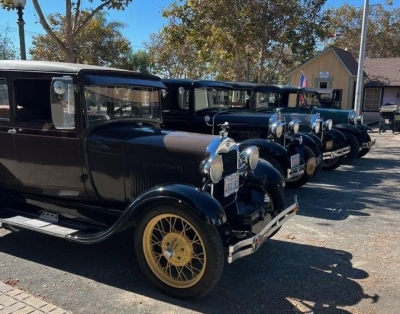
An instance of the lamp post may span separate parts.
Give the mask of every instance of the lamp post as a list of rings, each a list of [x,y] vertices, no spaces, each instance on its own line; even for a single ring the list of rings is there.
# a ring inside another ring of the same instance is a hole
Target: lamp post
[[[249,82],[250,78],[250,57],[252,52],[252,48],[250,46],[246,46],[245,50],[246,52],[246,64],[247,62],[246,69],[246,82]]]
[[[367,28],[368,17],[369,5],[369,0],[364,0],[364,7],[362,27],[360,45],[357,76],[356,87],[355,99],[354,110],[356,113],[356,115],[359,115],[361,111],[362,98],[363,74],[364,73],[363,68],[365,51],[365,47]]]
[[[13,0],[13,4],[17,11],[18,16],[18,20],[17,23],[19,27],[20,50],[21,54],[21,60],[26,60],[25,38],[24,29],[24,25],[25,23],[23,19],[23,10],[26,4],[26,0]]]

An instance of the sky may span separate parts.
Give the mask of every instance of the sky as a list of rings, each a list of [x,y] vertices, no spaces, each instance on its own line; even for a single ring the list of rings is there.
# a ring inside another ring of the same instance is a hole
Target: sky
[[[118,21],[124,23],[125,27],[120,32],[130,40],[133,50],[143,49],[143,43],[149,40],[149,34],[158,32],[166,22],[161,15],[162,8],[166,8],[175,0],[133,0],[124,11],[110,10],[107,17],[108,21]],[[32,41],[32,36],[40,34],[46,34],[39,22],[31,1],[28,0],[25,8],[23,17],[25,22],[25,42],[27,54],[27,58],[29,59],[28,51]],[[12,39],[16,48],[19,48],[18,26],[16,22],[18,18],[16,11],[7,11],[0,8],[0,32],[4,32],[8,28],[8,37]],[[38,0],[45,16],[52,13],[58,13],[65,14],[65,5],[63,0]],[[356,6],[363,6],[365,0],[327,0],[326,7],[338,7],[345,3]],[[383,4],[385,0],[369,0],[369,5],[379,4]],[[394,0],[394,6],[398,8],[400,0]],[[94,5],[89,5],[87,1],[81,1],[88,6],[94,8]],[[94,4],[99,3],[99,0],[94,0]]]

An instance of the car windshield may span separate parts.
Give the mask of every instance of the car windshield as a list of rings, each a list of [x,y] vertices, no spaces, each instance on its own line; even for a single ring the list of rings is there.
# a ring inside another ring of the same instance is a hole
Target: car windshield
[[[195,88],[195,111],[211,108],[219,108],[228,109],[229,90],[214,88],[206,87],[208,88]]]
[[[138,118],[156,120],[160,120],[160,89],[147,87],[142,87],[127,85],[128,86],[96,85],[86,85],[84,88],[85,101],[88,116],[89,124],[98,123],[102,121],[113,120],[117,119]]]

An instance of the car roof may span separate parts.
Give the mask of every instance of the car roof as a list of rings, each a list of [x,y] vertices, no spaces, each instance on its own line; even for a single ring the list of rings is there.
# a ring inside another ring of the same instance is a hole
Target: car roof
[[[160,78],[156,76],[149,74],[140,73],[127,70],[108,67],[102,67],[102,66],[63,62],[45,61],[23,60],[0,60],[0,71],[5,70],[9,71],[30,72],[43,72],[73,74],[78,74],[81,72],[100,72],[105,74],[118,73],[126,75],[127,74],[140,78],[148,78],[154,80],[160,80]]]
[[[179,86],[185,87],[190,86],[194,88],[205,87],[222,87],[230,89],[232,86],[226,82],[209,80],[197,79],[182,79],[170,78],[168,79],[162,79],[162,82],[169,87],[181,87]]]

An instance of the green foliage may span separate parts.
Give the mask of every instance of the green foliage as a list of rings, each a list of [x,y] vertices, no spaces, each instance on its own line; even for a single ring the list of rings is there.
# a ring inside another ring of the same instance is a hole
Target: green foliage
[[[290,63],[300,62],[307,58],[315,53],[315,44],[325,31],[327,17],[320,11],[326,0],[201,0],[189,0],[185,1],[176,1],[162,12],[168,23],[158,35],[153,35],[148,46],[156,60],[159,68],[164,67],[164,72],[168,72],[168,67],[173,65],[175,69],[174,73],[207,76],[211,75],[216,78],[227,80],[244,80],[248,70],[252,81],[265,82],[277,77],[276,73],[289,66],[283,62]],[[200,68],[184,71],[176,71],[183,65],[193,66],[198,64]]]
[[[121,62],[113,65],[116,67],[121,68],[142,73],[150,73],[150,72],[152,65],[152,61],[150,56],[148,52],[144,50],[140,50],[133,52],[131,51],[127,54],[127,58]]]
[[[9,30],[8,26],[7,26],[4,31],[0,33],[0,59],[6,60],[10,60],[17,59],[17,50],[14,45],[12,41],[8,36],[8,32]]]
[[[400,57],[400,38],[398,34],[400,34],[400,9],[388,7],[383,5],[375,5],[369,7],[368,22],[365,46],[365,56],[371,58]],[[331,33],[340,33],[344,35],[335,39],[331,39],[328,44],[336,46],[349,51],[357,58],[359,54],[361,33],[361,28],[363,16],[363,9],[348,5],[343,6],[329,11],[330,19],[330,27]]]
[[[96,14],[76,37],[74,41],[75,45],[74,54],[78,63],[82,63],[100,65],[114,66],[126,63],[130,49],[130,44],[127,38],[123,37],[119,30],[125,26],[118,22],[107,22],[105,12],[101,12]],[[29,51],[34,60],[64,61],[65,57],[55,41],[48,35],[41,35],[33,36],[33,46]],[[48,16],[49,25],[51,26],[52,32],[66,45],[66,21],[65,16],[58,14],[53,14]],[[90,13],[88,12],[81,12],[82,17]]]

